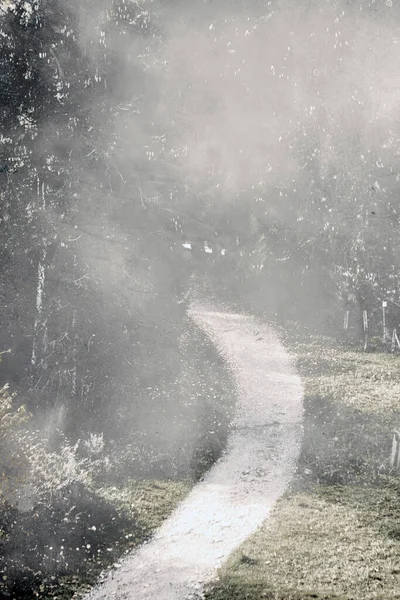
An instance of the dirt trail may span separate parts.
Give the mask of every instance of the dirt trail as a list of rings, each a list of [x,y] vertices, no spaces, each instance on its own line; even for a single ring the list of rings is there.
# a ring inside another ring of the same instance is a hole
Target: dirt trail
[[[191,310],[191,317],[212,339],[236,376],[239,398],[226,452],[157,532],[153,539],[127,558],[117,570],[109,575],[105,582],[90,594],[91,600],[186,600],[202,597],[203,586],[214,578],[219,567],[242,542],[257,529],[268,515],[273,504],[283,493],[293,474],[300,447],[302,432],[302,387],[291,360],[272,329],[247,316],[207,311],[196,305]]]

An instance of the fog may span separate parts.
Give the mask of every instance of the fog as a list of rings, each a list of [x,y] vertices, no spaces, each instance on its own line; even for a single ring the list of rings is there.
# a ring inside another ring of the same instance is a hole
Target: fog
[[[138,160],[137,150],[147,136],[150,152],[178,166],[193,195],[208,185],[213,188],[217,186],[232,196],[263,181],[265,187],[299,182],[339,169],[345,159],[348,178],[359,178],[368,154],[375,153],[390,171],[389,145],[395,143],[398,90],[393,78],[397,65],[397,37],[393,19],[394,7],[380,6],[380,10],[352,3],[350,7],[328,2],[323,5],[294,8],[287,3],[268,3],[268,13],[258,17],[249,7],[238,10],[234,4],[214,11],[208,5],[202,14],[202,2],[195,7],[164,9],[157,24],[163,35],[162,41],[144,49],[138,65],[152,80],[145,105],[154,105],[151,121],[138,122],[137,115],[124,115],[113,125],[131,139],[131,148],[124,146],[124,160]],[[153,127],[166,138],[162,145],[159,136],[152,137],[150,131]],[[131,54],[137,59],[137,46]],[[164,13],[168,13],[168,19],[163,23]]]
[[[15,397],[3,390],[4,414],[14,415],[0,431],[0,446],[9,456],[21,448],[17,469],[4,462],[11,476],[9,503],[37,477],[35,494],[47,511],[59,501],[66,510],[79,496],[94,507],[104,486],[151,479],[196,482],[225,450],[238,389],[224,355],[189,315],[193,305],[255,315],[290,333],[302,327],[374,350],[369,340],[382,335],[382,301],[389,302],[384,327],[383,346],[398,326],[400,279],[397,190],[399,178],[400,129],[398,124],[399,8],[394,2],[191,1],[8,1],[0,2],[1,53],[0,78],[1,158],[0,162],[2,323],[0,349],[11,352],[2,355],[1,378]],[[315,447],[324,445],[323,424],[317,424]],[[23,577],[14,564],[16,591]],[[343,312],[351,325],[343,330]]]
[[[113,79],[111,97],[116,112],[107,137],[114,176],[126,179],[130,194],[139,195],[142,204],[157,205],[168,211],[177,205],[190,216],[222,223],[231,217],[232,206],[255,213],[260,221],[265,213],[283,225],[303,229],[305,237],[316,227],[338,228],[357,237],[357,214],[377,200],[371,197],[371,187],[390,197],[396,182],[396,155],[398,151],[398,129],[396,118],[398,91],[395,79],[398,43],[394,17],[398,8],[382,3],[359,4],[333,3],[292,5],[288,3],[214,4],[201,2],[186,6],[177,3],[166,6],[148,3],[155,32],[132,42],[105,32],[104,45],[124,57],[125,69]],[[185,235],[203,238],[210,235],[202,229],[191,231]],[[243,222],[243,238],[249,224]],[[116,199],[116,211],[121,210],[121,203]],[[123,219],[130,212],[124,208]]]

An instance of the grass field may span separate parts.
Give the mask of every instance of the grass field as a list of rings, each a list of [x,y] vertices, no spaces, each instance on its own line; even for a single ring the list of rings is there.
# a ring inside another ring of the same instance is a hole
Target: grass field
[[[393,426],[400,423],[400,357],[378,352],[363,353],[340,346],[328,338],[310,336],[308,340],[291,341],[289,347],[295,355],[305,386],[305,409],[304,438],[296,476],[290,489],[274,508],[271,518],[234,554],[220,572],[219,582],[206,593],[207,600],[254,600],[263,598],[278,600],[303,600],[313,598],[320,600],[363,600],[400,598],[400,480],[390,472],[389,461]]]

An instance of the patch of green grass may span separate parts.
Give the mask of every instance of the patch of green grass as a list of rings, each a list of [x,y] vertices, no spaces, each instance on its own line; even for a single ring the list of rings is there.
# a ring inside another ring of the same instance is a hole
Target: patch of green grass
[[[122,538],[116,546],[110,549],[110,554],[108,560],[103,557],[89,569],[82,573],[82,577],[74,577],[74,581],[66,579],[64,586],[71,589],[71,584],[75,582],[74,599],[82,598],[85,593],[96,583],[101,573],[108,567],[112,567],[115,562],[150,538],[153,533],[172,512],[192,488],[192,482],[188,481],[160,480],[130,480],[122,486],[106,487],[96,490],[96,493],[113,506],[122,517],[126,518],[128,524]],[[61,598],[58,588],[56,597]]]
[[[322,397],[327,398],[340,404],[369,414],[378,415],[380,419],[392,420],[399,413],[400,375],[400,356],[377,352],[365,353],[341,349],[324,348],[320,346],[307,346],[303,344],[295,349],[298,359],[298,366],[304,380],[306,393],[310,395],[317,394]]]
[[[53,600],[81,599],[98,580],[102,572],[114,565],[125,555],[148,539],[192,488],[193,483],[189,481],[159,480],[132,480],[118,487],[111,486],[90,490],[80,489],[72,503],[60,505],[57,510],[53,507],[41,513],[20,515],[16,509],[5,510],[0,515],[3,522],[7,521],[7,532],[0,539],[0,552],[11,555],[16,541],[25,548],[24,563],[8,563],[6,575],[0,579],[0,596],[6,598]],[[43,572],[48,565],[45,557],[37,556],[37,547],[44,544],[42,537],[46,538],[47,560],[53,560],[53,566],[49,572]],[[13,528],[17,529],[18,541],[15,536],[9,541]]]
[[[186,481],[160,480],[148,480],[134,481],[127,482],[123,487],[104,487],[96,492],[117,508],[117,510],[124,513],[131,518],[135,518],[142,528],[150,534],[162,524],[162,523],[185,497],[192,487],[192,482]]]
[[[381,353],[360,353],[335,344],[332,340],[314,336],[307,341],[291,340],[290,349],[296,357],[305,388],[304,438],[296,476],[290,489],[276,505],[270,517],[255,535],[245,542],[220,571],[219,582],[207,591],[207,600],[257,600],[263,598],[278,600],[303,600],[313,598],[320,600],[391,600],[400,597],[400,481],[390,474],[388,461],[393,426],[400,423],[400,357]]]
[[[332,486],[322,486],[309,492],[286,497],[277,504],[272,516],[254,536],[246,542],[221,570],[219,585],[207,598],[219,599],[238,598],[321,598],[352,598],[357,599],[400,598],[400,538],[392,533],[400,530],[400,510],[398,489],[359,488]]]

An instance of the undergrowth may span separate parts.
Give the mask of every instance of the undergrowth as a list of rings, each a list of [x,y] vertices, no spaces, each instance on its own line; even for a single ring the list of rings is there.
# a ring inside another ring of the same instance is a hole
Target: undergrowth
[[[101,433],[83,432],[81,437],[72,441],[58,430],[51,440],[42,429],[37,429],[38,421],[20,402],[18,396],[5,386],[0,391],[0,597],[21,600],[63,600],[78,598],[100,580],[102,576],[128,553],[149,538],[202,476],[220,456],[224,448],[235,400],[235,389],[221,358],[200,330],[190,325],[181,340],[182,363],[180,377],[172,388],[158,389],[156,397],[148,388],[125,415],[127,433],[117,439],[108,439]],[[147,414],[148,430],[132,426],[138,411]],[[167,413],[172,406],[175,412]]]

